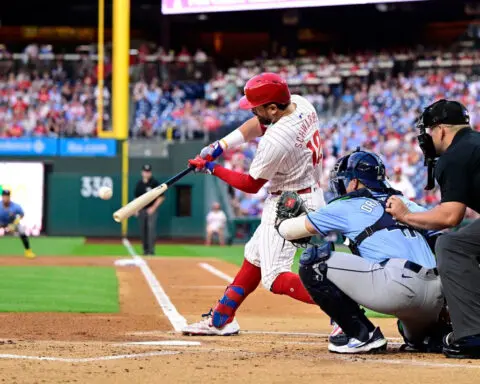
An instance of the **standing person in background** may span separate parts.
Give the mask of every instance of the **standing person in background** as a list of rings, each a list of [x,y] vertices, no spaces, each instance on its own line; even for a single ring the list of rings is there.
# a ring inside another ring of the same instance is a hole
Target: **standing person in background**
[[[142,241],[144,255],[146,256],[155,254],[156,227],[157,217],[157,208],[164,202],[165,196],[161,196],[149,204],[139,211],[137,215],[140,227],[140,234]],[[135,189],[135,198],[136,198],[153,189],[159,186],[159,182],[154,178],[152,176],[152,168],[150,164],[145,164],[142,168],[141,178],[138,182]]]
[[[412,184],[409,180],[407,176],[403,174],[401,167],[398,166],[394,168],[394,176],[393,180],[388,180],[392,188],[402,192],[402,195],[406,197],[411,200],[414,200],[416,196],[415,190]]]
[[[6,233],[18,233],[21,240],[24,246],[25,251],[24,255],[28,258],[35,258],[35,254],[33,252],[30,248],[29,239],[25,232],[25,228],[20,222],[24,216],[24,212],[21,206],[16,203],[11,201],[11,194],[9,190],[2,190],[2,202],[0,205],[0,228],[5,228]]]
[[[225,245],[225,241],[224,234],[226,222],[227,219],[225,213],[221,209],[219,202],[213,202],[211,211],[207,215],[206,220],[207,224],[206,233],[206,240],[205,245],[211,245],[213,234],[217,234],[219,239],[219,243],[221,246]]]

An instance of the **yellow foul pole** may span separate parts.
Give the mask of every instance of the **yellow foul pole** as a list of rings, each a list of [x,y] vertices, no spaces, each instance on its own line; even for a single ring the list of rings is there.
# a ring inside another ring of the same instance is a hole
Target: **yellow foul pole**
[[[130,0],[113,0],[113,75],[112,96],[113,106],[113,124],[115,136],[118,140],[125,140],[128,136],[128,100],[129,68],[129,53],[130,31]]]
[[[130,18],[130,0],[113,0],[113,61],[112,74],[113,78],[112,91],[112,119],[114,135],[117,140],[122,140],[122,205],[126,205],[128,201],[128,131],[129,79]],[[122,236],[126,236],[127,232],[127,220],[122,221]]]

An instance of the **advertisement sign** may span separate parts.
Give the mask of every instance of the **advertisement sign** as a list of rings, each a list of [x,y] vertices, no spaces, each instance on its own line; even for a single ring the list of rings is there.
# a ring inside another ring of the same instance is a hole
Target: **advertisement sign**
[[[59,156],[82,157],[112,157],[116,156],[116,141],[113,139],[60,139],[59,148]]]
[[[0,156],[10,156],[14,155],[21,156],[53,156],[57,155],[58,140],[54,138],[2,138],[0,141]]]
[[[424,1],[422,0],[162,0],[162,4],[161,13],[166,14],[205,13],[228,11],[237,11],[260,10],[271,9],[294,8],[311,7],[332,6],[347,5],[404,2],[413,1]]]
[[[24,212],[24,217],[21,222],[26,228],[27,235],[31,235],[38,236],[42,229],[43,209],[44,195],[43,197],[44,187],[44,165],[41,163],[0,162],[0,190],[7,189],[11,191],[11,200],[21,206]],[[0,235],[4,235],[4,231],[0,230]]]

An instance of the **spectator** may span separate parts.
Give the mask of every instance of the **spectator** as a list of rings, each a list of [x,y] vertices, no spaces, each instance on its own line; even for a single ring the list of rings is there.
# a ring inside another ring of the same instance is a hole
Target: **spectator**
[[[213,236],[215,233],[218,237],[219,243],[221,246],[225,245],[225,228],[227,219],[225,213],[221,209],[219,202],[213,202],[211,210],[207,215],[206,220],[207,225],[206,228],[206,238],[205,245],[211,245]]]
[[[390,185],[395,189],[401,192],[404,196],[413,201],[416,197],[416,193],[413,186],[406,176],[402,174],[402,169],[400,166],[396,166],[394,170],[394,175],[393,180],[389,180]]]

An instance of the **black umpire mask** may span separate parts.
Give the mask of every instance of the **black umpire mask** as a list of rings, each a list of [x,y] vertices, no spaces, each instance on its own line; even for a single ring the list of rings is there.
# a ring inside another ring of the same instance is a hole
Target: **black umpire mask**
[[[428,168],[428,178],[425,190],[431,190],[435,187],[434,172],[435,166],[438,156],[433,140],[431,135],[426,132],[427,128],[433,128],[441,124],[456,125],[468,125],[470,121],[467,109],[459,102],[442,99],[427,107],[419,118],[417,123],[417,127],[420,133],[417,137],[420,147],[424,155],[424,163]]]

